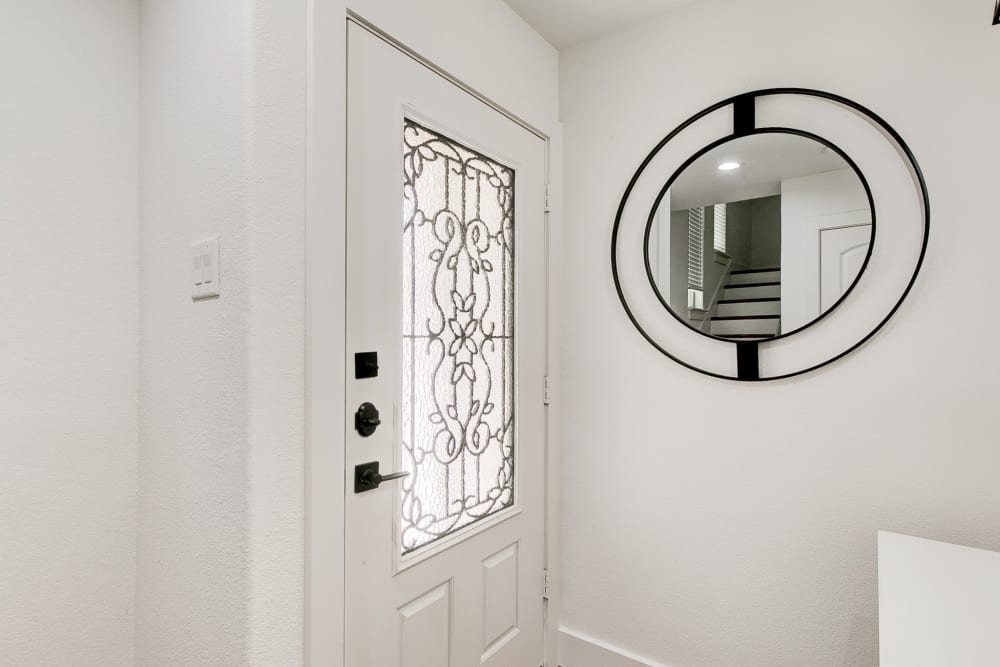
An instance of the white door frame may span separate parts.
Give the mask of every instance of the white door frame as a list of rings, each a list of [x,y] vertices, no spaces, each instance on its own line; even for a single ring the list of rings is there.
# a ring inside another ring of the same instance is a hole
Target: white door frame
[[[344,665],[345,503],[346,364],[346,275],[343,262],[331,262],[330,258],[346,258],[346,52],[348,20],[358,24],[546,141],[549,210],[546,215],[546,375],[550,378],[546,419],[546,567],[550,575],[549,596],[545,611],[545,667],[556,667],[559,608],[558,564],[559,560],[559,461],[557,347],[559,253],[551,251],[561,246],[561,126],[539,129],[484,96],[349,10],[344,0],[308,0],[307,53],[306,350],[306,469],[304,663],[318,667]]]

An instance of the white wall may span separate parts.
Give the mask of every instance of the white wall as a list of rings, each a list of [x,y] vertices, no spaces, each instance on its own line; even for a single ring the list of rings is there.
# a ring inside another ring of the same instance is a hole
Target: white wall
[[[126,665],[133,661],[136,491],[136,192],[137,14],[132,0],[3,1],[0,24],[0,360],[0,665]]]
[[[832,4],[778,0],[735,2],[705,0],[633,29],[561,53],[561,108],[566,144],[566,214],[573,226],[564,243],[563,388],[563,623],[567,628],[668,665],[873,665],[876,659],[876,532],[879,528],[989,548],[1000,548],[1000,488],[992,477],[1000,464],[993,407],[1000,354],[994,341],[999,319],[988,293],[965,288],[990,282],[993,267],[967,263],[969,249],[1000,246],[1000,228],[993,223],[996,171],[992,166],[1000,90],[992,83],[1000,56],[1000,33],[989,25],[989,4],[971,0],[948,3],[850,0]],[[915,289],[892,323],[865,348],[821,372],[789,381],[750,386],[703,378],[658,355],[628,323],[612,285],[608,248],[614,212],[629,178],[650,148],[688,115],[726,96],[756,88],[799,85],[831,90],[864,103],[889,120],[912,145],[928,179],[934,216],[927,261]]]
[[[247,142],[250,171],[248,273],[248,469],[250,637],[248,654],[252,665],[299,664],[303,658],[305,563],[305,439],[306,181],[306,29],[307,3],[282,0],[253,0],[250,67],[253,74],[251,131]]]
[[[305,3],[145,0],[141,3],[140,200],[140,421],[137,657],[140,664],[294,664],[301,661],[303,588],[305,49]],[[221,235],[221,299],[194,303],[190,296],[190,242],[215,234]]]

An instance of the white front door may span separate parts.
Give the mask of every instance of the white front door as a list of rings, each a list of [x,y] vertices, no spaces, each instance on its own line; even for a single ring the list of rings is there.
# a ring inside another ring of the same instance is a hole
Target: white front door
[[[536,667],[543,663],[543,607],[545,443],[543,393],[545,358],[545,141],[362,27],[351,22],[348,37],[347,336],[348,370],[346,442],[346,662],[349,667]]]
[[[820,312],[825,312],[835,304],[852,285],[860,272],[867,254],[871,240],[872,228],[871,224],[826,228],[820,229]]]

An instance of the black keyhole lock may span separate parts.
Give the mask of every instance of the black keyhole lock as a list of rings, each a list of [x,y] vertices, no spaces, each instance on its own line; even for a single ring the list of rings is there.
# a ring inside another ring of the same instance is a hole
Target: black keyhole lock
[[[368,437],[375,433],[378,427],[381,423],[378,410],[375,405],[369,402],[365,402],[360,406],[355,415],[355,427],[358,433],[363,437]]]

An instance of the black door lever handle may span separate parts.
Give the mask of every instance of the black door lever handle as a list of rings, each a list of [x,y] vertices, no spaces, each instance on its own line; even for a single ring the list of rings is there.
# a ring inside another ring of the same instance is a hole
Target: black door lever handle
[[[357,465],[355,468],[355,493],[361,493],[379,488],[382,482],[405,478],[409,476],[410,472],[399,472],[383,475],[379,474],[379,462],[376,461]]]

